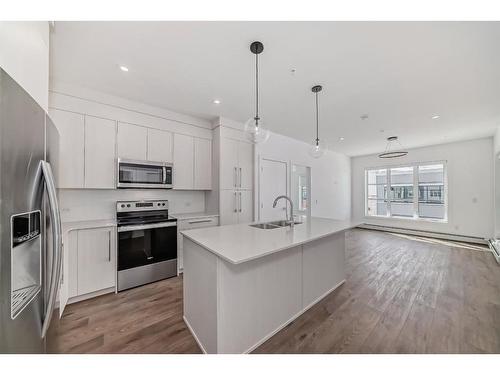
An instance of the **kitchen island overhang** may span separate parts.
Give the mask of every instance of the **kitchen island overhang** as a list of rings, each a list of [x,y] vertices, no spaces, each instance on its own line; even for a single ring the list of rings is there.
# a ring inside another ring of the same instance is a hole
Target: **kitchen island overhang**
[[[339,286],[345,281],[345,231],[360,223],[319,218],[309,218],[309,220],[292,228],[259,229],[242,224],[191,230],[183,232],[184,272],[184,319],[204,353],[245,353],[250,352]]]

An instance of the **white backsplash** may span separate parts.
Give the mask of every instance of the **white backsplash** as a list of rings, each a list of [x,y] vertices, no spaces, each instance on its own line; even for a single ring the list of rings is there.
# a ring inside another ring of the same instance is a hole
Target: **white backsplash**
[[[113,219],[115,218],[116,201],[123,200],[158,199],[165,199],[169,200],[169,212],[174,213],[181,213],[200,212],[205,210],[205,193],[201,191],[147,190],[135,190],[119,189],[115,190],[71,189],[62,189],[58,191],[60,205],[61,217],[63,222],[92,220]]]

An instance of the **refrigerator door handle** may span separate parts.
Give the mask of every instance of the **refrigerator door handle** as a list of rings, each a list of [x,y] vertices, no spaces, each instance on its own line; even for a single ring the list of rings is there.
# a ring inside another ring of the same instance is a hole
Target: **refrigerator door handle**
[[[53,262],[51,273],[47,307],[43,323],[41,337],[45,337],[49,328],[56,299],[56,296],[60,279],[62,255],[62,236],[61,221],[57,198],[56,190],[52,170],[50,164],[45,161],[41,161],[42,173],[46,188],[50,210],[50,218],[52,222],[51,229],[52,227],[53,251]]]

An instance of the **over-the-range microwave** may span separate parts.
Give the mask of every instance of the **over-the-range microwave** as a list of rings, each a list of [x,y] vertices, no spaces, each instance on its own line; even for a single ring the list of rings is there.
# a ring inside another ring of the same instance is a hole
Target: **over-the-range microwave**
[[[168,189],[172,188],[172,181],[173,167],[172,163],[134,160],[118,158],[117,167],[117,188],[137,188],[141,189],[148,188],[159,188]]]

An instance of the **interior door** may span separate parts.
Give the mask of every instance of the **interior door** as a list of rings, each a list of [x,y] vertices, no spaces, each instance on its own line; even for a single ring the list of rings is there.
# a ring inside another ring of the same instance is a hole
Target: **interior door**
[[[277,206],[273,209],[273,203],[276,197],[283,195],[287,195],[287,162],[267,159],[261,159],[260,166],[259,191],[259,220],[262,221],[281,220],[286,218],[286,213],[287,205],[286,200],[282,199],[278,202]]]

